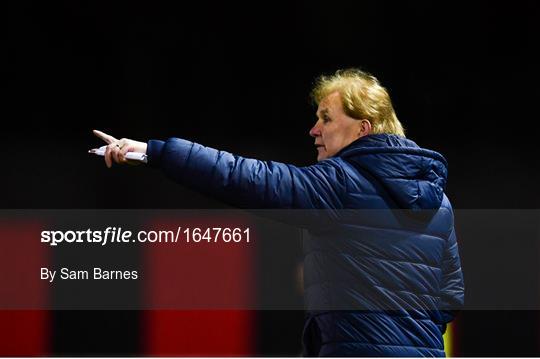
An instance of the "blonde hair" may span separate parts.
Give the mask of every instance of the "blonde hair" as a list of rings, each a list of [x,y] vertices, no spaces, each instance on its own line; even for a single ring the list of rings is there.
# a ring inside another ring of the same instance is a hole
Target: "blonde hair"
[[[369,120],[372,126],[372,133],[377,134],[386,133],[399,135],[405,137],[405,132],[403,127],[396,115],[389,95],[386,89],[380,85],[379,81],[375,77],[368,73],[357,69],[336,70],[335,74],[328,76],[320,76],[317,80],[315,86],[310,95],[317,105],[327,96],[337,91],[340,95],[343,105],[344,112],[349,116],[356,119],[364,119]]]

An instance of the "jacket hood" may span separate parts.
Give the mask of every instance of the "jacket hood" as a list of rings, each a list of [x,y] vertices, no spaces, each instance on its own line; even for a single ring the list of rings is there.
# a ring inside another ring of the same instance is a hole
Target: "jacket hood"
[[[437,152],[421,148],[414,142],[401,136],[388,134],[378,134],[365,136],[355,141],[336,154],[349,162],[361,172],[366,173],[382,184],[390,196],[396,203],[399,208],[416,210],[429,209],[438,209],[443,199],[447,176],[447,163],[445,158]]]

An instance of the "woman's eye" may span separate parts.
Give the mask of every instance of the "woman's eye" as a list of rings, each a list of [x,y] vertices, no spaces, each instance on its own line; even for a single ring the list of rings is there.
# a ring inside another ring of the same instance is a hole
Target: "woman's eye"
[[[327,116],[324,116],[323,118],[323,122],[326,123],[330,122],[331,119]]]

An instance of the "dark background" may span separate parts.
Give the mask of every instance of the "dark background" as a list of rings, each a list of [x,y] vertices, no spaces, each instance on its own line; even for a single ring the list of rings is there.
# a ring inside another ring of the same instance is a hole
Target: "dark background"
[[[447,193],[456,209],[537,209],[540,200],[537,131],[538,80],[539,6],[536,1],[489,2],[379,1],[323,2],[305,1],[209,2],[11,1],[7,3],[7,37],[3,42],[5,64],[2,68],[4,91],[1,139],[4,147],[1,182],[3,208],[217,208],[223,205],[168,181],[160,173],[140,166],[107,170],[101,160],[86,153],[88,149],[102,144],[90,133],[94,127],[116,136],[141,140],[181,137],[241,155],[305,165],[314,163],[316,152],[307,131],[316,119],[308,95],[316,76],[347,67],[358,67],[373,73],[388,89],[408,136],[421,146],[441,152],[450,162]],[[458,330],[460,355],[540,355],[540,317],[537,312],[511,311],[462,312]],[[53,353],[140,353],[140,345],[130,335],[140,330],[136,312],[56,313]],[[259,313],[258,354],[297,355],[303,314],[293,312]],[[509,249],[468,242],[461,245],[465,270],[469,261],[503,262]],[[130,327],[124,337],[89,343],[79,342],[72,329],[81,323],[104,331]],[[519,250],[525,261],[538,261],[538,237],[533,237]],[[485,245],[488,253],[485,258],[467,258],[467,247]],[[521,269],[515,276],[531,276],[530,295],[538,295],[537,274]],[[283,333],[288,340],[274,341],[271,333]],[[286,266],[294,266],[294,259],[288,259]]]

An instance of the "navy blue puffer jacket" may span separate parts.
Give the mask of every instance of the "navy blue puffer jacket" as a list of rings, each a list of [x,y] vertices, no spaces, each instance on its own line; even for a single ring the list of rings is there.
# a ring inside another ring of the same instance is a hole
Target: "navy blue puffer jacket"
[[[394,135],[381,134],[361,137],[331,158],[306,167],[245,158],[180,139],[173,138],[166,141],[149,140],[147,152],[150,165],[161,169],[175,181],[238,206],[246,208],[329,209],[332,224],[310,230],[304,241],[304,273],[307,314],[304,330],[304,354],[318,356],[445,356],[442,337],[447,323],[453,319],[454,310],[464,303],[464,288],[451,205],[444,193],[447,175],[446,161],[439,153],[418,147],[413,141]],[[402,208],[414,214],[429,210],[429,215],[414,216],[404,215],[379,216],[351,215],[350,210],[371,210],[382,211]]]

